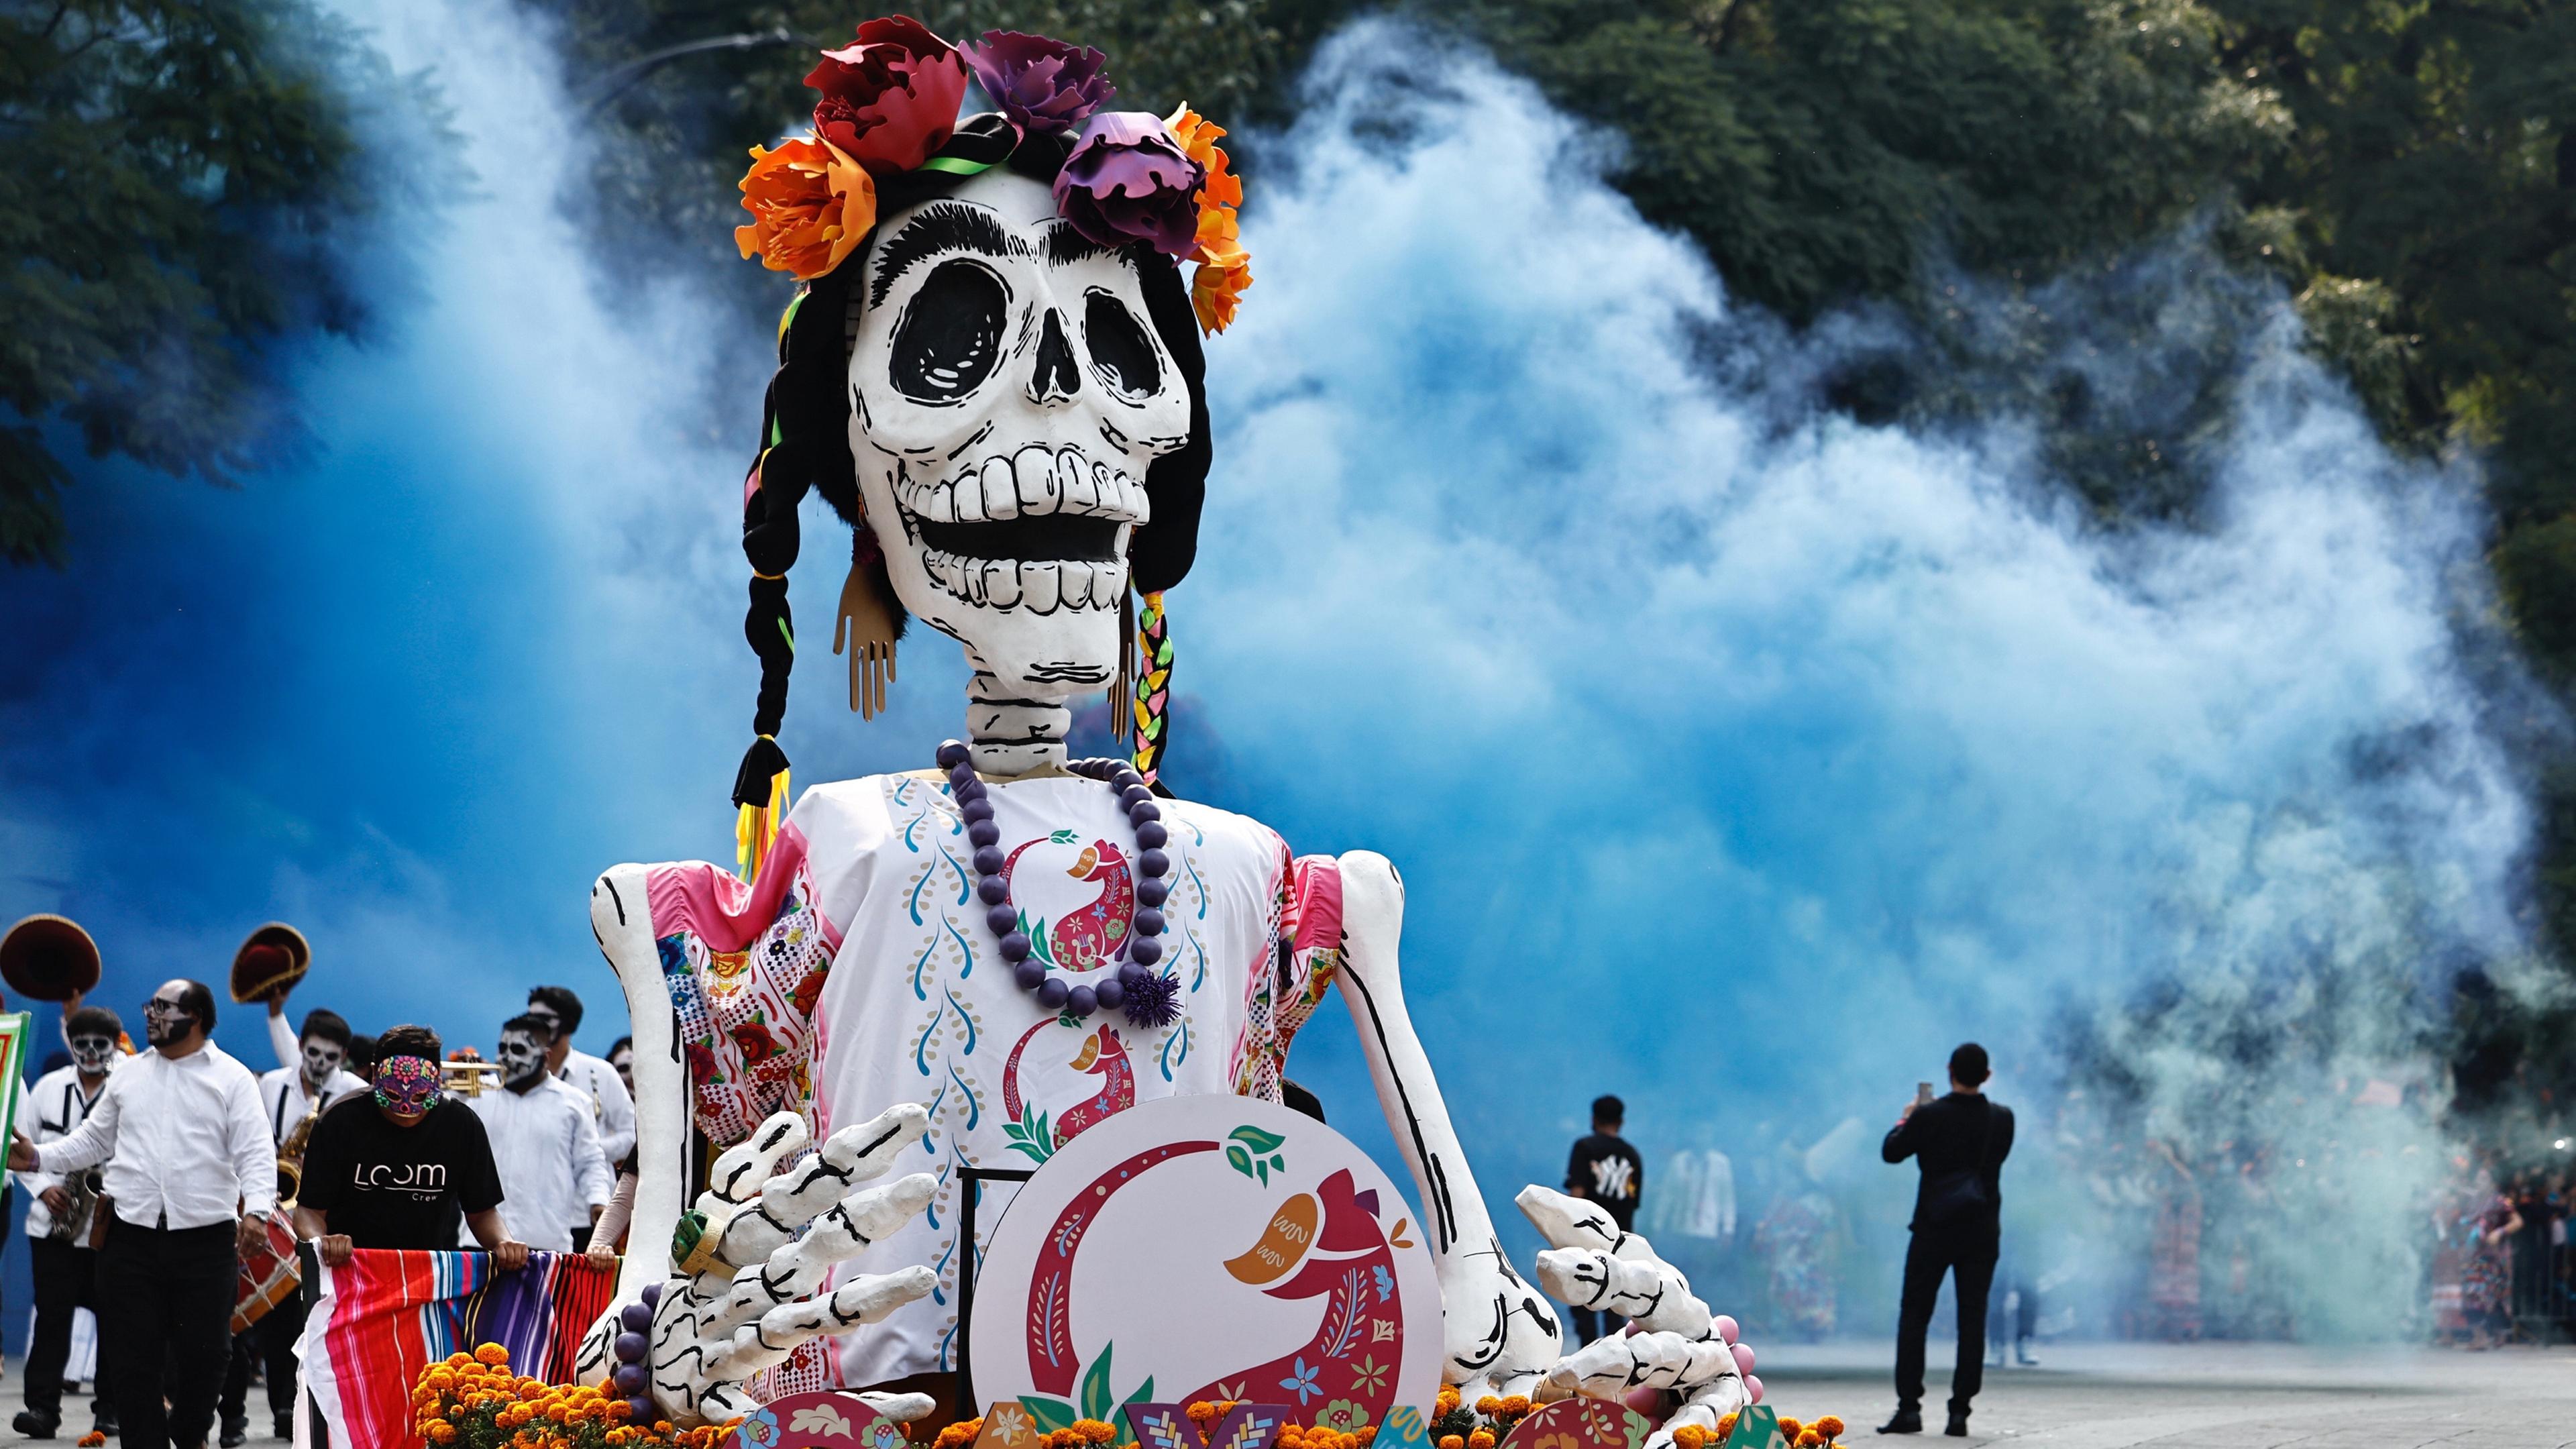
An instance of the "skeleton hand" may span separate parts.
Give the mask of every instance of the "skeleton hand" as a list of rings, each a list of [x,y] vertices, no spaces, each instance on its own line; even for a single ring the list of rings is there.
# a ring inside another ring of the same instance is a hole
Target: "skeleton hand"
[[[904,1104],[834,1134],[813,1154],[782,1173],[772,1169],[810,1144],[810,1132],[794,1113],[776,1114],[714,1162],[710,1188],[696,1204],[707,1220],[699,1247],[665,1285],[649,1325],[648,1393],[673,1424],[720,1423],[756,1409],[742,1381],[786,1359],[804,1340],[874,1322],[934,1289],[937,1276],[924,1265],[852,1278],[826,1296],[815,1296],[828,1270],[896,1229],[930,1202],[936,1179],[921,1173],[855,1192],[852,1186],[881,1175],[927,1130],[928,1114],[919,1104]],[[934,1406],[926,1395],[861,1395],[889,1418],[920,1418]],[[614,1309],[579,1355],[585,1373],[605,1365]]]
[[[1552,1246],[1536,1258],[1538,1282],[1551,1294],[1577,1307],[1606,1311],[1630,1320],[1638,1332],[1609,1335],[1557,1360],[1542,1377],[1532,1398],[1542,1400],[1581,1396],[1617,1400],[1638,1387],[1666,1390],[1680,1395],[1680,1404],[1650,1437],[1643,1449],[1670,1449],[1675,1430],[1687,1424],[1713,1429],[1720,1416],[1740,1410],[1760,1392],[1758,1380],[1748,1378],[1754,1352],[1734,1343],[1733,1320],[1713,1316],[1707,1304],[1692,1293],[1686,1277],[1656,1254],[1645,1238],[1623,1231],[1600,1205],[1533,1184],[1517,1197],[1519,1207]]]

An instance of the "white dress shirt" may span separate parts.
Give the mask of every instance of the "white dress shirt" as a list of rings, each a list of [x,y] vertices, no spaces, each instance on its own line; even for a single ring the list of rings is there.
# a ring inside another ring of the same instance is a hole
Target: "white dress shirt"
[[[606,1206],[614,1189],[594,1124],[590,1099],[558,1079],[547,1077],[523,1095],[500,1086],[468,1099],[485,1126],[504,1197],[499,1209],[510,1236],[536,1250],[571,1251],[573,1223],[589,1224],[591,1205]],[[460,1237],[460,1246],[474,1246],[469,1226]]]
[[[17,1130],[38,1145],[62,1139],[85,1121],[107,1088],[103,1081],[96,1096],[84,1096],[76,1066],[66,1066],[44,1074],[19,1096],[15,1114]],[[25,1223],[26,1236],[35,1240],[50,1236],[54,1215],[41,1199],[41,1193],[66,1181],[62,1175],[33,1171],[13,1174],[29,1197]],[[85,1224],[75,1227],[76,1242],[86,1243]],[[110,1063],[111,1080],[116,1061],[124,1060],[120,1055]]]
[[[259,1079],[261,1107],[274,1144],[282,1145],[296,1126],[317,1109],[326,1107],[354,1091],[370,1090],[369,1084],[348,1071],[336,1069],[317,1099],[305,1090],[300,1054],[295,1064],[262,1073]]]
[[[558,1078],[590,1100],[603,1154],[612,1172],[636,1146],[637,1134],[634,1106],[630,1094],[610,1062],[575,1050],[569,1051]]]
[[[63,1138],[37,1147],[41,1170],[60,1174],[105,1162],[103,1186],[121,1220],[140,1227],[193,1228],[234,1221],[243,1213],[267,1213],[275,1204],[275,1151],[261,1114],[257,1082],[245,1066],[211,1043],[175,1060],[154,1049],[131,1058],[118,1068],[83,1124]]]

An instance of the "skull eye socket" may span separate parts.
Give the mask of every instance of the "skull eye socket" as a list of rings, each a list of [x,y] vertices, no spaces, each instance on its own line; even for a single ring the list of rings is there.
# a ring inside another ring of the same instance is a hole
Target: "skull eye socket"
[[[1085,344],[1101,382],[1115,393],[1131,399],[1151,396],[1159,390],[1159,364],[1153,343],[1131,311],[1107,291],[1093,290],[1087,293],[1084,324]]]
[[[998,361],[1009,301],[1001,280],[983,265],[960,259],[942,263],[931,272],[907,304],[891,342],[890,380],[897,392],[915,401],[932,404],[952,403],[972,393],[991,375]]]

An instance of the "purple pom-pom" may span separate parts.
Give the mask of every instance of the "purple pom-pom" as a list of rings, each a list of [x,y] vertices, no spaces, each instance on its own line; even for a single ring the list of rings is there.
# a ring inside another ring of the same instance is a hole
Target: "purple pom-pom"
[[[647,1353],[648,1345],[644,1334],[637,1332],[628,1332],[619,1334],[613,1346],[614,1353],[619,1362],[632,1363],[641,1362]]]
[[[1050,977],[1038,987],[1035,994],[1038,1001],[1047,1010],[1060,1011],[1066,1006],[1071,995],[1072,988],[1061,978]]]
[[[651,1307],[643,1303],[633,1303],[624,1306],[620,1313],[620,1327],[626,1331],[641,1333],[649,1330],[653,1312]]]
[[[626,1363],[620,1365],[612,1377],[616,1388],[621,1393],[630,1396],[640,1394],[648,1385],[650,1374],[642,1363]]]
[[[1078,1018],[1087,1017],[1095,1012],[1099,1005],[1095,989],[1088,985],[1070,987],[1064,1007]]]
[[[964,743],[950,738],[939,746],[935,756],[936,761],[942,768],[953,769],[966,763],[970,757],[970,751]]]
[[[1179,987],[1176,975],[1168,973],[1148,975],[1142,983],[1131,983],[1125,994],[1124,1008],[1129,1024],[1141,1030],[1159,1029],[1171,1025],[1179,1016]]]

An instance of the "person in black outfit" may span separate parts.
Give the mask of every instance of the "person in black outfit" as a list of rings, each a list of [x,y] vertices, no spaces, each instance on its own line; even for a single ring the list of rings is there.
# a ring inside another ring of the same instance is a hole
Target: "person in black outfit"
[[[1619,1135],[1624,1120],[1624,1104],[1616,1095],[1603,1095],[1592,1103],[1592,1133],[1576,1141],[1571,1150],[1564,1188],[1569,1195],[1598,1202],[1613,1217],[1622,1232],[1632,1231],[1642,1191],[1642,1161],[1636,1150]],[[1578,1307],[1569,1309],[1581,1343],[1587,1343],[1624,1327],[1624,1320],[1613,1314]]]
[[[1969,1042],[1953,1051],[1948,1065],[1952,1091],[1941,1099],[1909,1105],[1882,1144],[1882,1157],[1890,1165],[1917,1157],[1920,1179],[1903,1279],[1895,1374],[1899,1408],[1880,1433],[1920,1433],[1926,1340],[1943,1276],[1953,1274],[1959,1344],[1945,1433],[1965,1437],[1971,1402],[1981,1386],[1986,1316],[2000,1237],[2000,1170],[2012,1147],[2014,1124],[2010,1109],[1986,1100],[1981,1090],[1991,1073],[1984,1048]]]
[[[358,1249],[452,1250],[459,1242],[459,1220],[505,1271],[525,1267],[529,1249],[508,1236],[498,1209],[504,1196],[482,1119],[466,1103],[444,1096],[434,1085],[442,1044],[427,1027],[405,1025],[389,1029],[380,1038],[375,1092],[349,1095],[320,1115],[309,1140],[295,1216],[298,1235],[313,1243],[322,1262],[338,1267]]]

